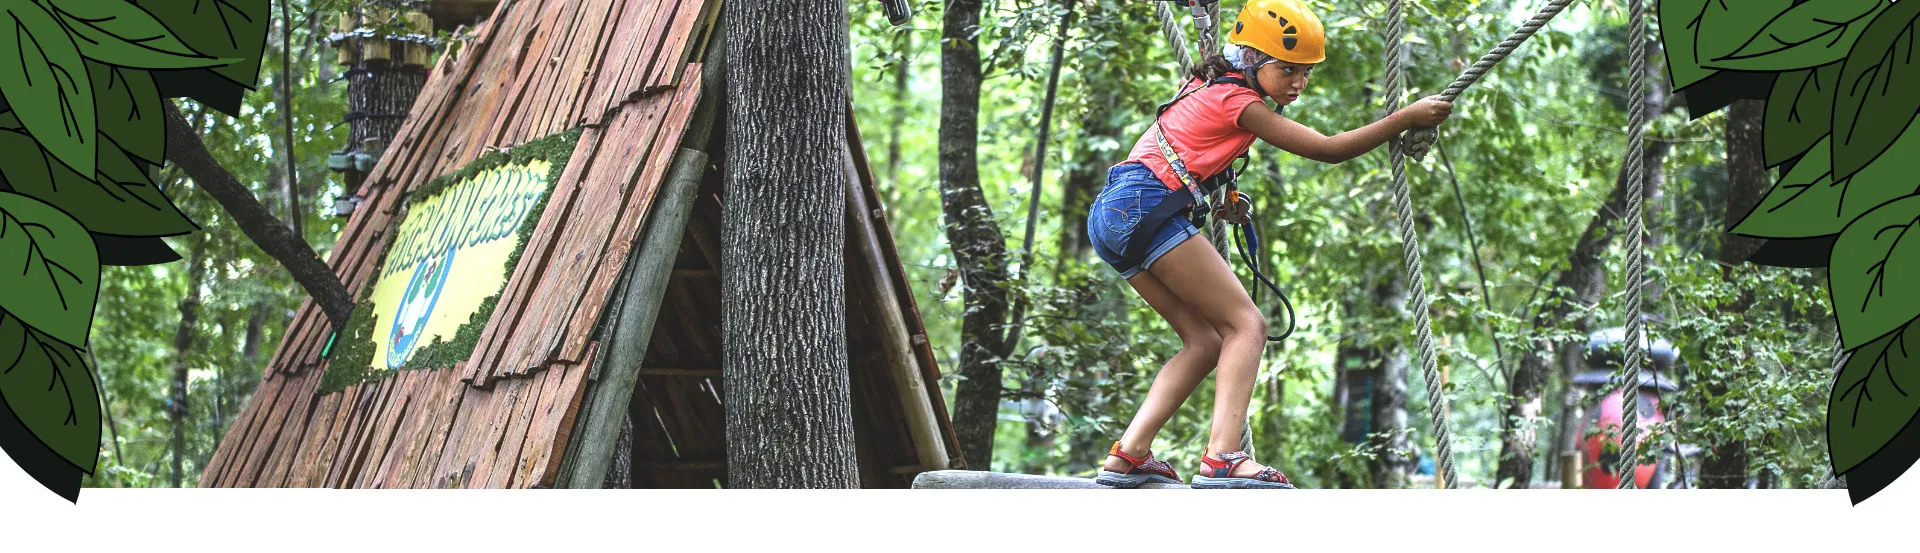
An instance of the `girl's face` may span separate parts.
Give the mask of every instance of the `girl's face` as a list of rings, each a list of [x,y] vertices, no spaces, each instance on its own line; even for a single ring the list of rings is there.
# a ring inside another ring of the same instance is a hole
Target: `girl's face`
[[[1259,68],[1257,74],[1258,81],[1266,94],[1275,99],[1279,106],[1286,106],[1296,101],[1310,80],[1313,64],[1298,64],[1282,61],[1274,61]]]

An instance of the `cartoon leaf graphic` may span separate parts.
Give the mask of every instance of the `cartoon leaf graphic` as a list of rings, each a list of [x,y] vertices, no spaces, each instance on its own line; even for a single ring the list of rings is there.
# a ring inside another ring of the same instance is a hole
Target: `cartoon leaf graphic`
[[[1806,153],[1830,133],[1835,92],[1842,67],[1838,62],[1815,68],[1782,73],[1777,76],[1766,106],[1763,136],[1766,162],[1769,167],[1776,166],[1796,156]]]
[[[1765,238],[1806,238],[1835,235],[1864,213],[1891,200],[1920,192],[1920,143],[1920,131],[1904,133],[1883,156],[1851,178],[1836,182],[1832,174],[1827,137],[1812,146],[1752,212],[1732,230],[1737,234]]]
[[[98,461],[101,428],[101,408],[94,378],[79,349],[44,334],[4,312],[0,312],[0,393],[13,414],[33,435],[67,462],[90,475]]]
[[[1783,71],[1816,67],[1837,61],[1847,56],[1868,25],[1889,4],[1884,0],[1808,0],[1781,12],[1768,12],[1744,6],[1752,2],[1738,2],[1742,7],[1730,10],[1747,18],[1767,16],[1764,24],[1749,34],[1730,35],[1745,38],[1738,46],[1730,50],[1709,50],[1716,53],[1701,65],[1712,69],[1755,71]]]
[[[1840,234],[1833,250],[1829,274],[1831,298],[1845,350],[1856,349],[1903,326],[1920,314],[1920,287],[1911,285],[1920,275],[1920,196],[1907,196],[1878,206],[1851,223]]]
[[[1662,0],[1658,5],[1658,16],[1664,48],[1667,54],[1669,72],[1675,88],[1681,89],[1706,79],[1718,71],[1706,65],[1717,53],[1734,51],[1740,43],[1729,41],[1747,37],[1765,25],[1769,19],[1792,7],[1792,0],[1746,0],[1739,2],[1727,2],[1720,0]]]
[[[92,174],[95,170],[96,121],[90,78],[77,46],[53,15],[31,0],[0,0],[0,92],[34,137],[60,161],[82,174]]]
[[[82,55],[88,58],[120,67],[152,69],[186,69],[221,66],[236,61],[203,55],[184,44],[156,18],[140,7],[124,0],[50,0],[50,5],[62,24],[71,32]]]
[[[100,269],[96,247],[81,224],[58,209],[31,197],[11,192],[0,191],[0,291],[0,309],[57,340],[79,347],[85,345],[98,292]]]
[[[0,114],[0,152],[10,152],[6,163],[0,163],[0,174],[16,193],[36,198],[70,214],[90,232],[109,235],[136,237],[174,236],[198,229],[148,177],[144,169],[110,141],[103,139],[97,154],[99,169],[94,178],[86,178],[48,157],[24,132],[10,114]]]
[[[86,63],[93,81],[99,132],[134,156],[155,165],[165,163],[165,135],[161,96],[150,73],[143,70],[117,67],[90,61]]]
[[[1913,120],[1916,111],[1920,111],[1920,59],[1916,59],[1916,18],[1920,18],[1920,2],[1896,2],[1869,25],[1843,66],[1837,91],[1833,119],[1833,163],[1836,178],[1847,178],[1881,155]]]
[[[1843,474],[1880,450],[1920,411],[1920,343],[1920,333],[1909,323],[1893,333],[1875,340],[1853,353],[1838,373],[1830,395],[1827,426],[1831,461],[1836,474]]]
[[[251,90],[256,85],[270,19],[271,5],[269,0],[138,0],[138,5],[154,17],[190,48],[203,55],[239,61],[211,68],[214,73]],[[85,2],[91,0],[65,0],[72,2]]]

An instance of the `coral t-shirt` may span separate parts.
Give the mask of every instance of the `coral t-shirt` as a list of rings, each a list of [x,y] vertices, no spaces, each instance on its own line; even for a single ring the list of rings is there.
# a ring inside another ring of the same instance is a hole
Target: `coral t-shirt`
[[[1251,104],[1263,102],[1260,96],[1250,88],[1223,83],[1204,87],[1177,102],[1159,118],[1160,125],[1194,179],[1203,180],[1224,170],[1237,158],[1249,149],[1258,137],[1238,124],[1239,115]],[[1161,153],[1151,125],[1130,152],[1127,162],[1141,162],[1173,190],[1183,186]],[[1203,81],[1194,80],[1186,85],[1190,88],[1203,86]],[[1230,73],[1226,75],[1243,79],[1239,73]]]

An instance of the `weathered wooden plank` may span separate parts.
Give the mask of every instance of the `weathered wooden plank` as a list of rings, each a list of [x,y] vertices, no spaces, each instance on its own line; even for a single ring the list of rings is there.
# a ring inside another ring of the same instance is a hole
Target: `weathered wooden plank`
[[[321,315],[310,296],[305,296],[296,310],[296,314],[283,336],[294,336],[303,331],[311,320]],[[293,345],[293,341],[283,338],[270,356],[267,364],[263,368],[263,379],[272,377],[279,373],[278,369],[285,358],[298,348]]]
[[[310,417],[309,427],[293,457],[293,463],[280,485],[284,487],[305,487],[317,457],[338,420],[338,414],[341,402],[346,398],[343,393],[333,393],[322,397],[317,402]]]
[[[537,390],[531,388],[535,379],[513,378],[502,381],[495,389],[495,393],[506,395],[499,401],[495,402],[487,415],[485,427],[464,447],[467,460],[465,467],[469,475],[463,485],[468,488],[484,488],[488,483],[494,458],[499,454],[501,446],[517,413],[524,409],[531,396],[537,394]]]
[[[253,451],[258,442],[258,434],[262,432],[282,394],[290,389],[290,379],[282,377],[269,380],[264,380],[255,392],[256,397],[264,398],[250,410],[249,416],[244,419],[245,430],[236,435],[240,440],[228,462],[222,468],[221,476],[217,480],[219,487],[243,487],[247,484],[240,482],[240,476],[244,469],[250,462]],[[240,426],[242,422],[236,422],[234,426]]]
[[[496,391],[463,386],[463,397],[460,408],[455,413],[450,432],[443,445],[438,451],[427,477],[428,481],[424,487],[439,488],[453,488],[464,487],[461,480],[466,463],[471,460],[467,444],[477,432],[477,428],[485,425],[491,406],[503,396]]]
[[[378,417],[384,408],[395,385],[393,379],[384,379],[375,382],[365,390],[367,395],[357,406],[355,414],[347,428],[347,432],[343,437],[339,453],[328,475],[326,486],[332,488],[344,488],[351,484],[352,472],[365,452],[367,437],[378,423]]]
[[[522,452],[522,464],[515,477],[516,487],[529,488],[549,488],[553,486],[560,465],[570,445],[576,418],[584,403],[584,394],[590,369],[599,348],[597,344],[590,346],[579,365],[557,365],[549,371],[565,371],[553,400],[546,403],[542,414],[535,424],[536,433],[528,439],[526,452]]]
[[[509,100],[508,94],[515,91],[514,86],[529,56],[525,41],[537,37],[534,28],[543,14],[534,0],[530,0],[517,9],[506,12],[499,36],[494,39],[497,47],[489,50],[487,58],[478,70],[486,78],[472,85],[468,96],[457,111],[459,115],[446,134],[456,138],[441,154],[437,162],[443,169],[459,168],[475,158],[488,146],[495,146],[493,129],[499,128],[495,123],[502,114],[517,108]],[[502,17],[495,17],[496,24],[501,24]]]
[[[528,383],[527,400],[514,414],[493,458],[485,487],[491,489],[504,489],[510,487],[516,469],[519,465],[521,453],[525,450],[534,420],[541,410],[543,402],[549,401],[563,379],[564,374],[548,368],[527,377]]]
[[[610,148],[596,157],[611,162],[599,164],[583,173],[572,203],[577,207],[560,220],[565,224],[555,228],[551,249],[541,257],[550,264],[531,285],[524,311],[516,315],[519,326],[489,364],[488,380],[503,375],[524,373],[526,367],[545,362],[546,352],[529,350],[542,331],[564,323],[557,321],[574,305],[567,299],[579,297],[579,273],[591,268],[591,260],[597,259],[599,248],[587,246],[595,241],[604,241],[617,216],[620,200],[631,185],[635,169],[643,163],[654,143],[652,136],[659,127],[657,122],[664,114],[665,101],[623,115],[610,126],[605,144]]]
[[[364,488],[370,486],[373,474],[385,458],[397,427],[411,403],[413,390],[427,371],[410,370],[401,372],[390,377],[394,382],[385,406],[376,413],[375,423],[364,444],[363,453],[357,456],[343,481],[343,487]]]
[[[422,429],[423,438],[417,448],[411,452],[403,464],[392,487],[423,488],[430,486],[429,479],[439,459],[441,451],[446,445],[453,422],[460,409],[466,407],[462,402],[469,387],[458,380],[465,367],[458,365],[443,372],[438,393],[430,410],[431,417],[428,424]]]
[[[335,421],[329,425],[329,431],[322,441],[320,448],[315,452],[311,466],[301,468],[303,476],[296,480],[295,487],[312,488],[324,487],[328,475],[336,460],[350,421],[364,395],[363,384],[355,384],[335,394],[341,398],[333,416]]]
[[[621,68],[617,74],[603,75],[605,88],[605,95],[599,110],[610,113],[616,110],[630,99],[633,90],[625,86],[633,74],[645,71],[650,61],[652,53],[658,47],[663,17],[670,17],[679,0],[661,0],[650,5],[645,5],[640,13],[634,15],[633,26],[629,29],[623,29],[623,33],[630,33],[630,42],[624,55],[619,58]]]
[[[418,373],[406,390],[405,406],[398,412],[397,419],[384,447],[375,450],[379,457],[370,459],[365,475],[361,480],[360,487],[381,488],[396,467],[415,445],[417,436],[416,431],[429,417],[432,404],[429,397],[437,393],[436,386],[445,369],[410,371]]]
[[[501,105],[484,127],[484,144],[498,146],[514,144],[510,132],[518,119],[540,108],[531,98],[537,93],[540,76],[550,68],[549,48],[565,37],[566,30],[558,29],[559,19],[569,11],[564,6],[568,0],[548,0],[532,11],[534,18],[531,26],[523,30],[520,36],[512,37],[517,46],[517,55],[521,56],[512,66],[512,71],[496,75],[501,93]]]
[[[695,150],[679,149],[678,145],[691,120],[702,93],[700,79],[690,79],[675,95],[674,104],[661,127],[653,151],[626,200],[617,225],[600,247],[601,251],[589,273],[580,276],[590,278],[584,288],[573,297],[576,303],[566,324],[553,327],[542,335],[536,355],[553,351],[564,341],[558,360],[577,362],[593,328],[603,313],[614,281],[624,268],[642,225],[653,217],[652,210],[663,182],[667,181],[671,169],[676,179],[684,179],[687,189],[688,211],[707,167],[707,156]],[[662,266],[671,265],[686,220],[682,218],[671,223],[679,227],[673,231],[672,251],[662,251]],[[688,166],[680,167],[678,157],[688,157]],[[701,67],[696,64],[687,70],[696,73]]]
[[[663,40],[663,45],[646,80],[638,85],[642,91],[680,85],[683,77],[692,77],[692,81],[698,79],[699,74],[686,72],[686,67],[695,60],[690,48],[698,43],[694,38],[705,35],[704,29],[709,22],[710,7],[718,2],[708,2],[697,0],[686,0],[679,6],[673,23]]]
[[[513,127],[507,134],[515,145],[547,134],[545,122],[554,117],[554,112],[562,108],[555,98],[562,77],[571,69],[568,64],[573,58],[574,42],[594,38],[580,30],[581,18],[588,9],[584,4],[585,0],[567,0],[560,16],[548,30],[550,34],[555,34],[541,56],[539,71],[529,85],[534,89],[528,92],[533,111],[511,122]]]
[[[666,51],[675,23],[682,18],[683,7],[693,4],[699,4],[701,0],[680,0],[673,2],[663,2],[661,11],[657,14],[647,32],[643,37],[647,44],[631,69],[622,76],[620,82],[621,97],[615,100],[616,104],[640,99],[643,95],[654,71],[661,63]]]
[[[476,350],[463,373],[462,379],[484,387],[491,381],[494,365],[521,324],[522,313],[527,307],[528,296],[544,276],[554,243],[563,229],[563,224],[570,219],[578,189],[597,157],[605,130],[590,128],[583,132],[559,181],[555,184],[534,231],[523,246],[522,254],[501,294],[495,310],[477,342]]]
[[[321,379],[317,371],[310,371],[302,378],[303,382],[288,415],[280,425],[279,435],[268,456],[266,469],[253,483],[253,487],[282,487],[284,481],[313,418],[314,408],[319,399],[316,394]]]

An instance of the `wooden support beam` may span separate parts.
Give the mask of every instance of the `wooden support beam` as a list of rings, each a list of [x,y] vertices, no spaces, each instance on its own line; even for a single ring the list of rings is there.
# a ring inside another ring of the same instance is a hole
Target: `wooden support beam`
[[[845,159],[850,183],[846,189],[848,233],[856,248],[856,263],[867,276],[870,305],[880,313],[882,353],[887,359],[888,372],[921,467],[932,470],[949,469],[949,457],[932,403],[907,332],[908,324],[894,287],[871,215],[874,210],[867,200],[859,170],[849,148]]]
[[[727,466],[726,461],[674,461],[670,462],[637,462],[632,466],[637,470],[673,470],[682,471],[705,470],[724,470]]]
[[[703,152],[682,148],[675,157],[672,169],[648,218],[646,229],[627,269],[630,275],[624,301],[614,313],[607,363],[603,367],[594,393],[589,399],[588,417],[581,425],[573,439],[578,442],[578,449],[569,445],[569,452],[578,452],[578,460],[568,481],[561,483],[561,487],[579,489],[600,488],[612,463],[611,457],[641,372],[641,366],[664,298],[666,285],[709,158]]]
[[[672,271],[672,278],[680,280],[712,280],[718,278],[718,272],[713,269],[676,269]]]
[[[912,488],[917,489],[1108,489],[1090,479],[1082,478],[1017,474],[959,470],[939,470],[921,473],[915,478]],[[1153,489],[1190,489],[1185,486],[1166,484],[1145,484],[1140,488]]]

